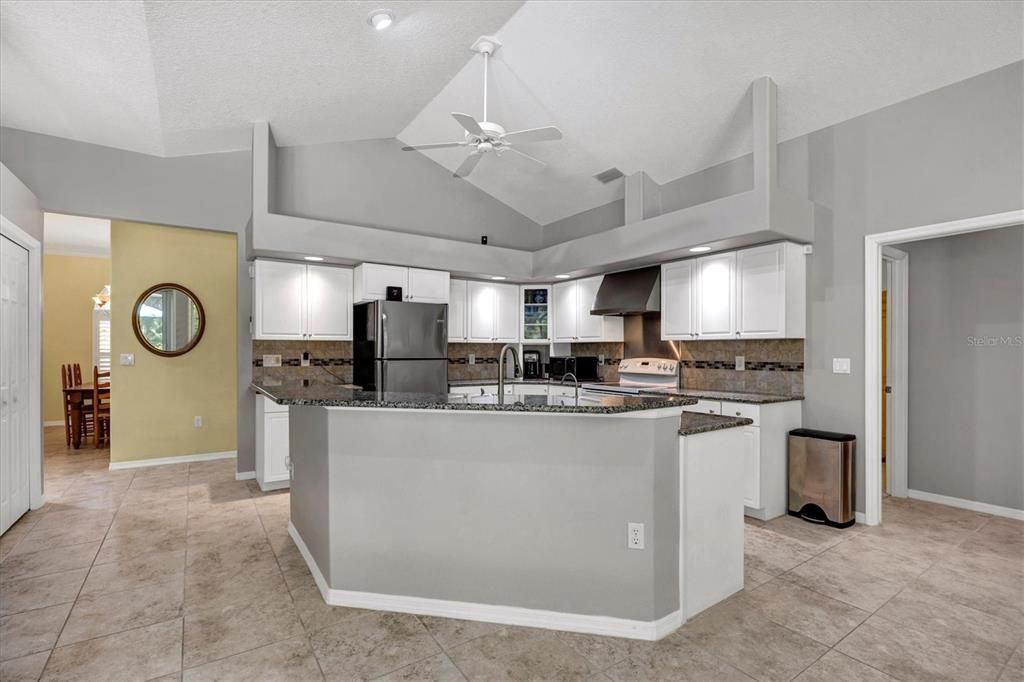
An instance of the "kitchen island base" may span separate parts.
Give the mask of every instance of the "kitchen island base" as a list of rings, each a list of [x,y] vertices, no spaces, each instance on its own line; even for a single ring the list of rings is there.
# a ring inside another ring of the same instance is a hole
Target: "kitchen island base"
[[[309,566],[324,600],[330,604],[651,640],[668,635],[690,616],[743,587],[742,448],[740,429],[679,437],[680,407],[611,414],[583,414],[307,406],[290,406],[292,476],[290,533]],[[627,524],[644,524],[644,549],[627,549]]]

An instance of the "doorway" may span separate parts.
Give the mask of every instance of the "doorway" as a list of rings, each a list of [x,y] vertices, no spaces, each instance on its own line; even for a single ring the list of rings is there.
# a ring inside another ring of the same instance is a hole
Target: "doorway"
[[[881,374],[879,398],[881,402],[881,482],[883,494],[898,497],[907,497],[907,410],[909,390],[908,383],[908,311],[909,257],[906,252],[887,246],[882,251],[882,278],[880,331],[881,355]]]

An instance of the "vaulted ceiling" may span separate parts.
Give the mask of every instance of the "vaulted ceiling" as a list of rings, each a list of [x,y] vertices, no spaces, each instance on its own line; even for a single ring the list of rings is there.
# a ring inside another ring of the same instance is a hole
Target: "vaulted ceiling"
[[[751,146],[746,91],[756,76],[771,75],[779,85],[779,138],[789,139],[1024,58],[1024,4],[1015,1],[781,2],[532,1],[528,2],[210,2],[203,0],[84,2],[2,0],[0,10],[0,123],[7,126],[157,155],[172,156],[247,148],[252,120],[268,119],[281,146],[386,137],[417,143],[457,140],[462,132],[449,115],[454,110],[481,116],[482,62],[467,49],[480,34],[494,34],[504,43],[492,61],[489,117],[509,130],[557,124],[565,140],[522,147],[549,164],[543,170],[510,155],[484,159],[468,181],[543,225],[621,196],[621,183],[602,185],[591,176],[614,165],[627,173],[644,170],[661,183],[747,153]],[[382,3],[394,10],[398,19],[390,30],[376,33],[365,23],[367,13]],[[428,152],[438,164],[453,170],[466,154],[460,149]]]

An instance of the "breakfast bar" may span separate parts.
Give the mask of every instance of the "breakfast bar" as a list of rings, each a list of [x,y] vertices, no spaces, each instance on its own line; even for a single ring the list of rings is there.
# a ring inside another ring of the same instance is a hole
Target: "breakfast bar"
[[[459,402],[458,396],[370,392],[325,383],[295,382],[253,387],[278,404],[290,406],[291,533],[328,604],[497,622],[654,640],[674,630],[689,617],[743,587],[742,435],[737,427],[750,420],[682,413],[696,399],[675,397],[604,396],[583,406],[546,396],[525,396],[505,404]]]

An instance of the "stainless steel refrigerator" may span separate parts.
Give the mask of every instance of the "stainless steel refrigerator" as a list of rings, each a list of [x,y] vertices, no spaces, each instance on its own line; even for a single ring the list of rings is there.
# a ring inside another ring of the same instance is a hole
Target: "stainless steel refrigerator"
[[[447,324],[447,304],[414,303],[394,301],[375,301],[354,306],[353,382],[367,390],[400,392],[448,394]]]

